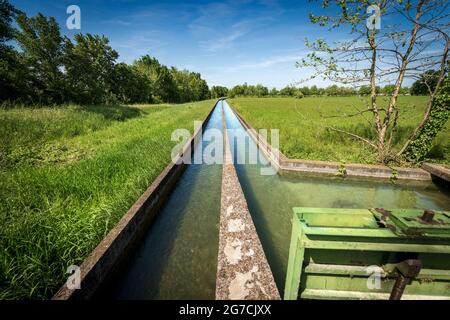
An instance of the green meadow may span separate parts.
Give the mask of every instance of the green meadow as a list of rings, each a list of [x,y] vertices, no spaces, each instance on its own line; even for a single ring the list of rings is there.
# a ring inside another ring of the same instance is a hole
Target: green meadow
[[[26,108],[0,109],[0,248],[0,299],[18,299],[25,298],[38,299],[51,297],[65,281],[67,267],[72,264],[79,265],[90,252],[117,222],[170,161],[171,150],[178,142],[171,141],[171,134],[174,129],[185,128],[193,132],[193,120],[203,120],[214,104],[213,100],[176,105],[110,106],[95,106],[85,107],[72,105],[52,108]]]
[[[364,113],[360,115],[352,116],[361,110],[368,108],[369,98],[352,96],[350,97],[307,97],[302,99],[288,98],[249,98],[245,97],[230,99],[230,104],[256,129],[264,128],[268,129],[275,128],[280,130],[280,148],[283,153],[290,158],[372,164],[376,162],[376,156],[370,146],[346,134],[332,130],[326,127],[331,127],[353,133],[368,139],[374,138],[374,130],[371,123],[372,113]],[[427,101],[427,97],[421,96],[400,96],[398,103],[399,113],[398,130],[392,142],[394,149],[399,149],[402,143],[420,121]],[[446,127],[440,132],[428,157],[428,161],[442,163],[450,163],[450,123],[447,123]],[[387,103],[387,97],[379,97],[379,105],[382,109]]]

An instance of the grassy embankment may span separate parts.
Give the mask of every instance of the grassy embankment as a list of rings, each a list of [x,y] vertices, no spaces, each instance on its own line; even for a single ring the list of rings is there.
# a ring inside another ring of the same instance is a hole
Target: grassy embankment
[[[330,126],[354,133],[369,139],[374,138],[374,131],[371,127],[371,113],[350,117],[342,117],[324,118],[345,114],[350,115],[365,108],[369,98],[351,97],[308,97],[303,99],[285,98],[240,98],[230,99],[230,103],[247,120],[257,129],[264,128],[278,128],[280,132],[280,149],[289,158],[316,160],[363,163],[376,163],[376,156],[371,147],[366,144],[347,135],[324,128]],[[427,97],[401,96],[398,103],[400,112],[398,134],[393,142],[394,148],[398,148],[421,119],[426,102]],[[450,164],[450,123],[447,123],[445,129],[439,134],[429,155],[429,161]],[[379,107],[385,107],[387,97],[380,97]]]
[[[185,128],[193,132],[193,120],[203,120],[215,102],[211,100],[181,105],[162,105],[127,107],[88,107],[72,106],[40,109],[20,108],[0,111],[0,299],[49,298],[65,280],[67,267],[72,264],[79,265],[170,161],[171,150],[176,143],[171,141],[171,132],[177,128]]]

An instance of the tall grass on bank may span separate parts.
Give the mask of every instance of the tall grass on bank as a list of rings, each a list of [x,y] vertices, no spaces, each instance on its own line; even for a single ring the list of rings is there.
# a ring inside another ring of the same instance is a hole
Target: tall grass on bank
[[[193,121],[203,119],[214,104],[212,100],[180,105],[165,105],[108,107],[94,106],[90,107],[68,106],[60,108],[20,109],[0,110],[0,249],[0,299],[39,299],[51,297],[65,280],[67,267],[73,264],[79,265],[170,161],[171,150],[176,143],[169,140],[174,129],[185,128],[193,132]]]
[[[257,129],[264,128],[268,129],[275,128],[280,129],[280,149],[287,156],[291,158],[330,161],[364,163],[369,164],[376,163],[376,154],[370,146],[345,134],[325,128],[328,126],[354,133],[369,139],[374,138],[374,131],[372,127],[372,113],[366,113],[355,116],[350,116],[367,107],[369,102],[367,98],[352,96],[354,97],[309,97],[301,99],[289,98],[237,98],[229,100],[231,104],[247,120]],[[398,132],[392,144],[396,150],[422,118],[427,98],[418,96],[400,96],[398,103],[400,114]],[[450,163],[450,122],[437,137],[433,147],[428,157],[430,161],[441,163]],[[380,97],[379,107],[383,107],[387,102],[387,97]]]

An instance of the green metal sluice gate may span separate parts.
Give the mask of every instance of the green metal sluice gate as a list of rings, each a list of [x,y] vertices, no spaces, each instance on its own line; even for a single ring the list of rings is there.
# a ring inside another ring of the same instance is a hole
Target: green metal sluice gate
[[[300,299],[450,299],[450,212],[424,210],[346,209],[302,208],[294,208],[291,239],[284,297],[291,300]]]

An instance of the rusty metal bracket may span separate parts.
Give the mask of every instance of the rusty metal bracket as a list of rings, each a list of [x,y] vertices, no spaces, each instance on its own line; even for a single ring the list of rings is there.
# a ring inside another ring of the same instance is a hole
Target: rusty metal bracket
[[[409,259],[395,265],[398,272],[398,276],[396,281],[391,292],[390,300],[400,300],[407,285],[411,284],[412,280],[417,277],[422,267],[421,261],[417,259]]]

